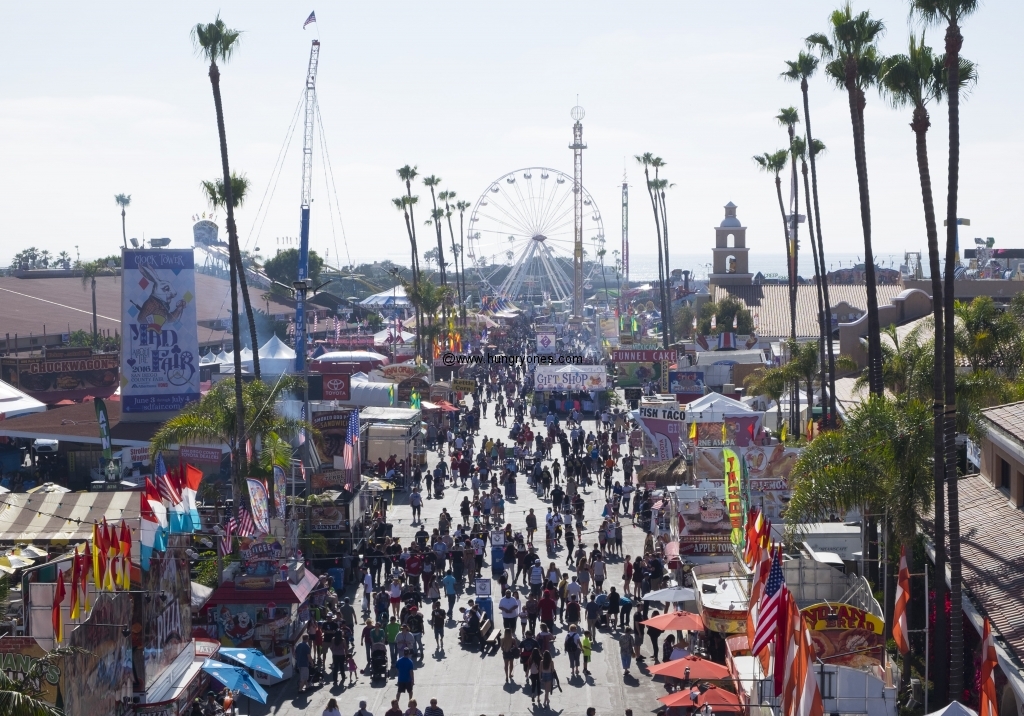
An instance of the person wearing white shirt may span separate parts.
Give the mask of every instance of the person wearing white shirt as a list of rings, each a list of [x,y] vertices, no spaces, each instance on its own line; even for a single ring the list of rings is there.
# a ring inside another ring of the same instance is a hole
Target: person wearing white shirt
[[[517,619],[519,615],[521,607],[519,600],[512,595],[511,588],[504,591],[504,596],[499,602],[498,606],[503,618],[503,628],[510,631],[515,635]]]
[[[574,575],[571,582],[565,588],[570,601],[574,599],[578,602],[580,601],[580,597],[582,590],[581,586],[578,582],[576,576]]]

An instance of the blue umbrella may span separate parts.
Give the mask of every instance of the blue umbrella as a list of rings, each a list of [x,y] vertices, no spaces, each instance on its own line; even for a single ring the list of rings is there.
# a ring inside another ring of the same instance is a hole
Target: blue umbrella
[[[218,654],[253,670],[279,679],[283,679],[283,672],[258,649],[250,648],[220,648]]]
[[[244,668],[215,661],[207,658],[203,664],[202,669],[230,689],[266,705],[267,702],[267,693]]]

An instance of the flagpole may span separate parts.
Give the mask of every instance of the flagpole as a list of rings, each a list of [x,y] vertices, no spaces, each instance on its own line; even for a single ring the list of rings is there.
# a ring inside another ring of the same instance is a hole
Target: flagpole
[[[925,667],[924,700],[924,713],[928,715],[929,711],[928,706],[930,689],[929,684],[930,641],[929,636],[930,613],[929,600],[929,580],[928,576],[929,572],[926,560],[924,571],[925,587],[925,605],[926,609],[925,630]]]

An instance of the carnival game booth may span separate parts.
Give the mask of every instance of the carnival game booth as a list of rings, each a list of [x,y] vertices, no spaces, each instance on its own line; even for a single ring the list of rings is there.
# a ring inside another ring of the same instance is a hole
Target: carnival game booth
[[[266,537],[260,540],[243,540],[240,552],[243,562],[225,570],[225,580],[214,590],[200,612],[200,620],[192,634],[217,639],[223,647],[251,647],[261,650],[283,673],[283,681],[293,675],[292,655],[309,619],[312,599],[324,597],[327,591],[314,595],[321,582],[298,561],[285,561],[281,558],[283,547],[275,538]],[[256,680],[268,686],[281,680],[257,673]]]

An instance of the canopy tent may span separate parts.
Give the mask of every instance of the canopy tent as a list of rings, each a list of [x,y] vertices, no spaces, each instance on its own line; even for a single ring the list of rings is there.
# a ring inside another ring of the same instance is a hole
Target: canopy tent
[[[341,400],[335,401],[341,405],[364,407],[376,407],[381,408],[390,407],[392,403],[390,395],[392,387],[396,392],[396,403],[398,384],[389,382],[377,382],[371,381],[366,373],[359,372],[351,375],[350,390],[351,399],[346,401]]]
[[[390,289],[372,295],[360,301],[359,305],[367,307],[384,308],[406,308],[411,307],[411,303],[406,295],[404,287],[400,286],[396,286]]]
[[[403,344],[412,342],[415,338],[415,334],[403,330],[400,333],[400,340],[388,340],[395,335],[392,329],[386,329],[374,334],[374,346],[386,346],[395,343]]]
[[[688,414],[707,412],[726,416],[749,415],[755,412],[752,407],[742,402],[717,393],[711,392],[687,404],[685,408]]]
[[[43,412],[47,410],[47,405],[35,399],[6,382],[0,380],[0,419],[4,419],[32,413]]]
[[[296,355],[295,351],[274,335],[259,349],[259,354],[261,374],[270,375],[278,375],[294,372]],[[251,352],[249,357],[245,357],[246,350],[242,350],[243,358],[242,365],[244,370],[252,371],[253,367]]]
[[[385,364],[389,361],[387,357],[373,351],[365,350],[354,350],[350,351],[333,351],[325,353],[317,359],[321,363],[350,363],[377,362]]]
[[[68,493],[47,492],[34,494],[12,493],[4,497],[5,508],[0,514],[0,542],[48,542],[60,544],[81,541],[91,538],[93,525],[105,519],[112,524],[119,524],[122,517],[135,534],[139,528],[141,492],[90,492]]]

